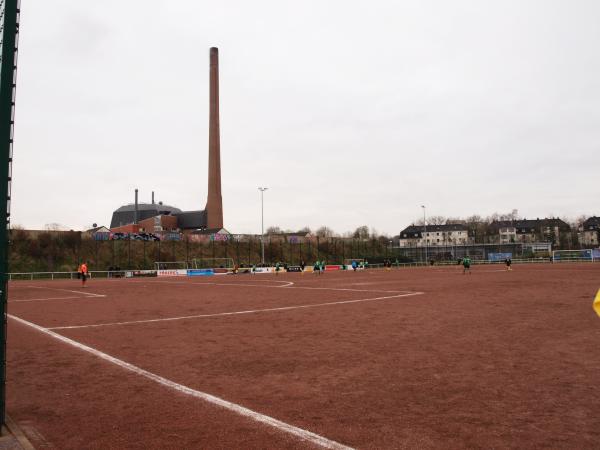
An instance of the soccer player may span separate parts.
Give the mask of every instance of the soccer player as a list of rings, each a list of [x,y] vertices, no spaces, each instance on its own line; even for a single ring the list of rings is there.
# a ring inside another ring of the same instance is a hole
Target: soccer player
[[[313,270],[313,271],[316,275],[320,275],[320,261],[318,260],[314,263]]]
[[[320,266],[320,272],[322,275],[325,271],[325,268],[326,264],[325,260],[322,260]]]
[[[511,266],[512,262],[510,257],[507,257],[505,260],[506,268],[507,266],[507,271],[511,271],[512,270]]]
[[[358,265],[356,261],[354,260],[353,259],[351,265],[354,272],[356,272]]]
[[[469,274],[471,274],[471,268],[470,270],[471,262],[471,261],[469,256],[465,256],[462,260],[463,264],[463,276],[468,270]]]
[[[82,288],[85,288],[85,284],[87,279],[88,273],[88,268],[86,263],[85,261],[79,266],[78,270],[82,283]]]
[[[275,266],[276,275],[279,275],[280,267],[280,262],[277,262]]]

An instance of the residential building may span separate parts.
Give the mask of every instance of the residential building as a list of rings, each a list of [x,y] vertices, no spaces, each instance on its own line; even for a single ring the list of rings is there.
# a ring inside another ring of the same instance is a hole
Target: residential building
[[[443,246],[460,245],[465,245],[471,243],[467,226],[463,224],[455,224],[418,226],[412,225],[401,231],[399,235],[399,247],[405,247]]]
[[[549,218],[539,219],[532,220],[515,220],[493,221],[488,228],[489,232],[489,243],[497,243],[501,244],[510,243],[530,243],[542,241],[545,242],[558,243],[562,235],[570,232],[570,226],[565,222],[557,218]]]
[[[580,226],[579,231],[579,240],[582,246],[588,246],[595,247],[600,245],[600,217],[593,216],[589,218]]]

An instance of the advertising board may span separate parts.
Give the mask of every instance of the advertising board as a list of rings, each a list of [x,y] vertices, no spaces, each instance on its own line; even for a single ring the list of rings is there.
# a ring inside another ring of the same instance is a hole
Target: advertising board
[[[128,271],[126,272],[126,276],[127,278],[138,277],[157,277],[157,271],[155,270],[135,270],[133,271]]]
[[[488,256],[488,260],[491,261],[503,261],[507,259],[508,258],[512,259],[512,253],[489,253]]]
[[[158,270],[157,272],[157,276],[160,277],[182,276],[186,276],[188,271],[185,269],[170,269],[168,270]]]
[[[190,276],[210,276],[214,275],[214,273],[213,269],[188,269],[187,271],[187,275]]]

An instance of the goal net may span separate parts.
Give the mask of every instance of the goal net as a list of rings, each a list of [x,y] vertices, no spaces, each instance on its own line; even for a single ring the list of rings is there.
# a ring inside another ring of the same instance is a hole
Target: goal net
[[[552,252],[553,261],[559,262],[564,261],[594,261],[594,253],[592,249],[582,249],[580,250],[556,250]]]
[[[234,262],[233,258],[197,258],[192,260],[192,267],[195,269],[216,269],[220,268],[225,269],[234,269]]]
[[[189,265],[187,261],[164,261],[162,262],[155,262],[154,264],[156,271],[163,270],[184,270],[189,269]]]

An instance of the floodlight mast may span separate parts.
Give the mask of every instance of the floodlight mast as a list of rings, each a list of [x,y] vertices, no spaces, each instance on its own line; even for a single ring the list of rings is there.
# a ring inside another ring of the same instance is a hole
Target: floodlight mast
[[[426,237],[427,233],[426,222],[426,207],[423,205],[420,206],[423,208],[424,222],[424,233],[425,251],[425,264],[427,264],[428,256],[428,242]]]
[[[265,264],[264,243],[264,192],[269,188],[265,187],[258,187],[258,188],[261,193],[261,260],[263,265]]]

